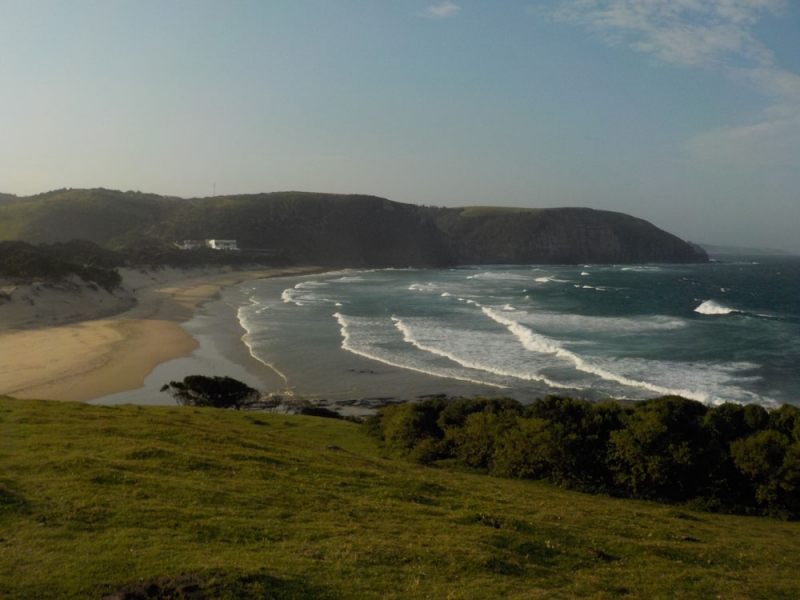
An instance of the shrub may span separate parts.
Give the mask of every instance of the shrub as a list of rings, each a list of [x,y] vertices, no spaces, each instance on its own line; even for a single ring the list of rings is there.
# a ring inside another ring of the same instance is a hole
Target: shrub
[[[222,377],[217,376],[209,377],[198,375],[189,375],[181,382],[172,381],[162,387],[160,391],[169,393],[178,403],[183,405],[240,409],[256,402],[260,395],[257,390],[235,379],[226,376]]]

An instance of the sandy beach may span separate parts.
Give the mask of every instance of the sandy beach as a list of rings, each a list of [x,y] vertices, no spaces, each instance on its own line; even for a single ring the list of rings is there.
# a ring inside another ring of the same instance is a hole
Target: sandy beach
[[[162,362],[191,354],[198,343],[180,324],[190,319],[199,305],[216,294],[224,287],[251,279],[291,275],[319,271],[314,267],[295,268],[242,270],[222,269],[195,269],[121,270],[124,285],[112,294],[102,291],[83,289],[75,282],[62,286],[31,286],[3,289],[12,299],[0,304],[0,394],[20,398],[32,398],[71,401],[87,401],[118,392],[140,388],[149,373]]]

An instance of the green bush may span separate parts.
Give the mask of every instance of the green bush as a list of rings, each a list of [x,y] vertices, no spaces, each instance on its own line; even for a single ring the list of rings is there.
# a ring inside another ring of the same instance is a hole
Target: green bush
[[[235,379],[228,377],[192,375],[184,378],[182,382],[172,381],[162,387],[160,391],[169,393],[178,403],[182,405],[240,409],[256,402],[260,395],[257,390]]]
[[[547,480],[560,485],[590,492],[608,492],[620,495],[671,502],[690,502],[695,506],[718,511],[768,514],[791,518],[800,517],[800,409],[787,405],[768,413],[762,406],[726,404],[711,408],[703,404],[672,395],[624,407],[615,402],[591,403],[562,396],[548,396],[523,408],[517,401],[505,398],[436,400],[384,407],[364,427],[390,449],[422,464],[453,464],[484,471],[495,476]]]

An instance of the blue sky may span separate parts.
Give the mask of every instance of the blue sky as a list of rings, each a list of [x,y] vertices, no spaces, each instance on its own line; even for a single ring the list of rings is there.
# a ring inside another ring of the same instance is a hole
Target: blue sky
[[[228,194],[292,190],[373,194],[399,201],[432,205],[582,206],[628,212],[692,241],[800,250],[800,3],[790,0],[546,0],[542,1],[290,0],[0,0],[0,99],[0,191],[24,195],[65,187],[103,187],[191,197]]]

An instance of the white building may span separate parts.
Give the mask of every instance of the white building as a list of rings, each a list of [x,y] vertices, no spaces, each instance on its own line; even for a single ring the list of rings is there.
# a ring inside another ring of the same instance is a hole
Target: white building
[[[237,240],[225,240],[211,239],[206,241],[207,245],[211,248],[217,250],[237,250]]]
[[[204,240],[184,240],[181,242],[176,242],[176,244],[180,249],[187,250],[193,250],[202,248],[207,247],[207,242]]]

